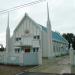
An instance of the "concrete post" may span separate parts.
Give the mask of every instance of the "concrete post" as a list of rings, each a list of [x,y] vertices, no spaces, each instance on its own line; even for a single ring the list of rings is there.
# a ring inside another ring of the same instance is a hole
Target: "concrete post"
[[[74,66],[75,65],[74,60],[75,60],[74,57],[74,51],[72,47],[72,45],[71,43],[70,50],[70,62],[71,66]]]
[[[41,65],[42,65],[42,52],[41,48],[38,52],[38,64]]]
[[[71,44],[70,53],[70,59],[71,69],[71,73],[75,73],[75,49],[74,51]]]

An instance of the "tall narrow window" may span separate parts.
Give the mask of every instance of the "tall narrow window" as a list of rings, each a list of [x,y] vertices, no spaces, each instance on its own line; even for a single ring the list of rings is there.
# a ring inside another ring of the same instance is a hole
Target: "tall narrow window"
[[[21,40],[21,38],[19,37],[17,37],[16,40],[17,41]]]
[[[40,37],[41,36],[37,35],[37,39],[40,39]]]
[[[34,36],[34,39],[36,39],[36,36]]]
[[[36,52],[38,52],[39,48],[36,48]]]
[[[35,48],[33,48],[33,52],[35,52]]]
[[[20,48],[15,48],[15,53],[19,53],[20,52]]]
[[[37,47],[35,48],[33,48],[33,52],[38,52],[39,48]]]
[[[32,38],[36,39],[40,39],[40,37],[41,36],[37,35]]]

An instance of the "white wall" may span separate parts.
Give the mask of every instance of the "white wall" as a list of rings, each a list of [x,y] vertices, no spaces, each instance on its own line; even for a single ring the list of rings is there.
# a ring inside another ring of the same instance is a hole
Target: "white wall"
[[[47,31],[46,33],[43,29],[42,31],[42,41],[43,39],[42,44],[43,56],[44,57],[48,57],[48,45],[47,40],[48,42],[47,37]]]

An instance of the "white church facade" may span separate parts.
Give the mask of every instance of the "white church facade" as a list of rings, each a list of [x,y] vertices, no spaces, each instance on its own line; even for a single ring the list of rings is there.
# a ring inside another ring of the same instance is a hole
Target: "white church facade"
[[[27,15],[29,14],[25,14],[25,15],[20,22],[14,31],[12,37],[10,37],[10,34],[9,21],[8,24],[6,32],[6,51],[5,51],[1,53],[0,51],[0,63],[7,64],[22,65],[41,65],[42,63],[42,58],[50,58],[58,56],[61,56],[63,54],[67,54],[68,50],[68,42],[57,32],[55,32],[51,30],[51,26],[49,16],[49,11],[47,11],[48,13],[47,23],[47,27],[41,26],[43,25],[38,24]]]

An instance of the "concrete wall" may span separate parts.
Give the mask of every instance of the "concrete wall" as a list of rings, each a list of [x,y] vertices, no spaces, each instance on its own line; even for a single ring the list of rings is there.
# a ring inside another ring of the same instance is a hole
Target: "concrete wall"
[[[18,65],[26,66],[29,65],[39,65],[40,64],[39,61],[38,52],[31,52],[29,53],[17,53],[16,55],[16,53],[12,55],[10,55],[8,54],[7,58],[5,57],[4,57],[3,53],[0,57],[0,63],[5,64]],[[4,59],[7,59],[7,62],[5,63]]]
[[[0,63],[4,63],[4,58],[5,52],[0,52]]]
[[[23,57],[24,66],[25,65],[38,65],[39,64],[38,57],[38,53],[36,52],[33,52],[29,53],[25,53]]]
[[[19,65],[19,56],[13,56],[9,55],[7,59],[7,64],[12,64]]]

